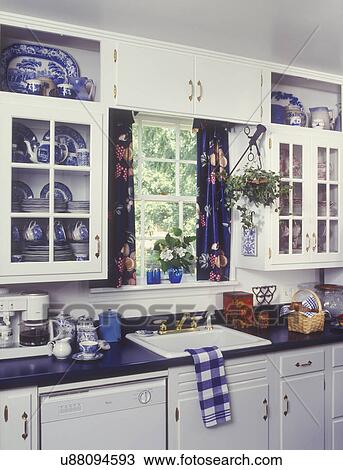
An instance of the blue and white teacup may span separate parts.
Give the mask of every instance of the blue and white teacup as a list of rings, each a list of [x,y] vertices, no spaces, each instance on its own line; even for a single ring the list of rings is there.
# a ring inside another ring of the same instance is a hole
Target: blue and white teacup
[[[89,255],[87,254],[74,254],[75,258],[75,261],[87,261],[89,257]]]
[[[30,80],[26,80],[26,91],[28,94],[35,95],[41,95],[43,87],[41,81],[38,79],[28,79]]]
[[[88,340],[84,340],[80,342],[79,343],[80,352],[86,357],[94,357],[96,354],[101,348],[99,347],[99,343],[96,341]]]
[[[90,154],[88,149],[83,148],[79,148],[78,150],[77,148],[76,154],[77,162],[78,166],[89,166],[90,164]]]
[[[23,255],[21,254],[15,254],[11,256],[11,262],[16,262],[14,263],[22,262],[23,260]]]
[[[68,83],[62,83],[57,85],[57,90],[56,88],[57,96],[58,96],[62,98],[66,98],[73,99],[76,97],[76,93],[75,93],[73,85]]]
[[[96,89],[95,82],[94,84],[93,80],[87,77],[69,77],[69,83],[73,85],[77,98],[80,100],[94,101]]]
[[[54,227],[54,235],[55,241],[60,242],[65,242],[66,240],[66,235],[65,230],[63,225],[60,221],[56,221]]]
[[[87,226],[81,221],[77,221],[72,231],[72,239],[75,241],[87,241],[89,238],[89,234]]]
[[[26,228],[24,232],[24,239],[27,241],[41,241],[43,238],[43,230],[41,226],[35,221],[31,220],[29,224]]]

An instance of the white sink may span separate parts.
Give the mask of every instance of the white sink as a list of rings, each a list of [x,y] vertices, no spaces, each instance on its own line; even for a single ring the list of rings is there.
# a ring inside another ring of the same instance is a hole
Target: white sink
[[[126,338],[144,347],[149,350],[167,358],[183,357],[190,354],[184,351],[187,348],[199,348],[203,347],[216,346],[222,351],[227,351],[261,346],[271,344],[271,341],[259,337],[219,325],[214,325],[213,330],[209,331],[202,327],[195,331],[186,332],[161,335],[155,333],[151,336],[143,336],[136,333],[130,333],[126,335]]]

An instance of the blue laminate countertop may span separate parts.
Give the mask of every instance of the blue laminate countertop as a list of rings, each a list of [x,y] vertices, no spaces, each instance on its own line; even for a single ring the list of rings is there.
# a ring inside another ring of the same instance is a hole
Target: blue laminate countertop
[[[128,375],[149,372],[165,370],[172,366],[192,364],[191,356],[172,359],[168,359],[151,352],[142,347],[123,339],[121,342],[113,344],[110,351],[105,351],[103,360],[86,363],[77,362],[70,359],[60,361],[53,357],[40,357],[4,360],[0,361],[0,389],[5,389],[36,385],[41,386],[52,385]],[[324,332],[305,335],[288,331],[286,326],[274,326],[264,330],[253,328],[246,329],[245,332],[257,335],[271,340],[273,344],[260,347],[256,347],[240,350],[229,351],[224,353],[225,358],[236,358],[256,354],[264,354],[272,352],[312,346],[343,342],[343,333],[331,331],[330,325],[326,325]]]

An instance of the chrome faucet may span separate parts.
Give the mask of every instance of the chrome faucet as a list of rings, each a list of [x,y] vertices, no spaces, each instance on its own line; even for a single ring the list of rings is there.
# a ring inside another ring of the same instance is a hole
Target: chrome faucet
[[[209,331],[213,330],[212,321],[212,319],[211,319],[214,314],[214,312],[208,311],[206,314],[206,324],[205,328]]]

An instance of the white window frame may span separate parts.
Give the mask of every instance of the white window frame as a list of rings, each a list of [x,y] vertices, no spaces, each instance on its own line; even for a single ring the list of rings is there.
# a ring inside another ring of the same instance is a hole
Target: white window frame
[[[136,243],[140,241],[141,247],[141,274],[137,279],[137,284],[146,284],[144,241],[149,240],[156,240],[159,238],[147,236],[145,232],[144,207],[146,202],[154,201],[178,203],[179,209],[179,227],[183,229],[183,206],[188,203],[192,204],[196,204],[196,196],[184,196],[180,195],[180,164],[193,164],[196,169],[197,160],[188,160],[180,159],[180,130],[192,130],[193,119],[164,117],[151,115],[146,115],[139,113],[135,119],[135,124],[138,128],[138,136],[137,155],[133,155],[137,162],[136,170],[134,176],[138,183],[135,187],[135,192],[134,197],[135,203],[140,201],[141,209],[141,223],[140,232],[136,231]],[[175,164],[175,177],[176,191],[175,195],[147,195],[142,193],[142,169],[144,161],[155,162],[171,163]],[[142,152],[142,130],[143,126],[156,127],[166,127],[176,130],[176,139],[175,158],[171,159],[164,158],[163,160],[156,158],[143,157]],[[194,274],[185,274],[186,280],[197,280]],[[196,225],[196,221],[194,219],[194,229]]]

